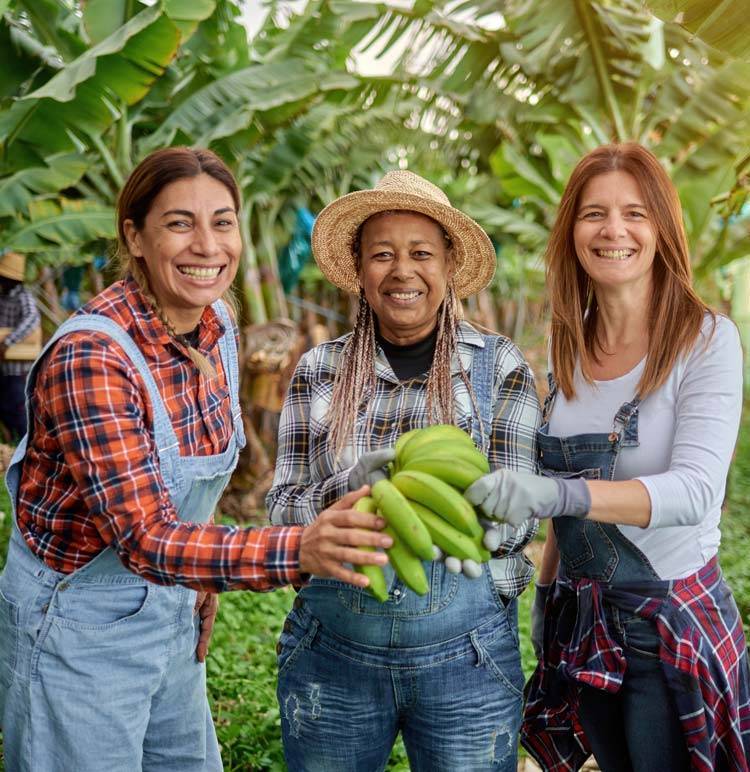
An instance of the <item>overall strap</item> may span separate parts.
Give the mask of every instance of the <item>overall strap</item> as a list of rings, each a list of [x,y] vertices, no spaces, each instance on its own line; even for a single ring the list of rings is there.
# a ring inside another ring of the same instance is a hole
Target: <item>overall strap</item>
[[[552,371],[547,371],[548,393],[544,400],[542,412],[542,424],[544,425],[548,424],[551,413],[557,393],[558,388]]]
[[[225,329],[224,335],[219,339],[219,349],[230,392],[230,399],[235,436],[241,448],[245,442],[241,407],[239,399],[240,376],[239,369],[239,358],[234,334],[235,324],[224,301],[220,298],[211,305]]]
[[[636,447],[639,445],[638,432],[638,409],[641,401],[640,397],[636,395],[634,399],[621,405],[614,417],[612,431],[609,439],[614,440],[620,438],[620,445],[625,446]]]
[[[494,335],[482,335],[484,346],[475,348],[471,366],[470,381],[479,414],[472,427],[473,439],[485,454],[489,452],[490,438],[492,428],[494,400],[493,396],[495,375],[495,358],[497,346],[500,338]]]
[[[103,333],[109,336],[121,347],[143,379],[154,412],[154,427],[155,443],[161,459],[172,452],[178,452],[179,444],[157,385],[143,354],[131,336],[118,324],[111,319],[100,315],[89,314],[71,317],[58,328],[47,347],[66,334],[76,331],[90,331]]]

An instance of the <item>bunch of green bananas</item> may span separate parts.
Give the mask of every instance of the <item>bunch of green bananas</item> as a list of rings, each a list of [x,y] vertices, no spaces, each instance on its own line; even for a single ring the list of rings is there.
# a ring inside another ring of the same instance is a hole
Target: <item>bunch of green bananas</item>
[[[372,486],[372,497],[361,498],[355,508],[370,512],[376,511],[389,523],[383,531],[393,538],[394,544],[387,552],[391,566],[402,581],[419,595],[427,593],[429,585],[422,561],[434,559],[436,547],[447,556],[446,560],[463,566],[467,575],[481,576],[480,563],[489,560],[490,554],[481,543],[484,533],[471,504],[461,495],[467,487],[489,471],[489,461],[476,448],[470,436],[454,425],[436,425],[408,432],[401,436],[395,445],[396,459],[389,467],[390,479],[377,482]],[[369,590],[381,603],[388,599],[388,591],[382,570],[378,565],[358,568],[370,578]]]

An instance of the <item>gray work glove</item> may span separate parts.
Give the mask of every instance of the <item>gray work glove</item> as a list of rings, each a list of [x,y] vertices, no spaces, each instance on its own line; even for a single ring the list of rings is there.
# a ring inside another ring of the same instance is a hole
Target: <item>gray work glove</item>
[[[466,578],[475,579],[482,577],[483,569],[481,565],[472,559],[466,559],[462,560],[454,556],[446,556],[443,552],[437,545],[433,545],[433,559],[437,561],[444,561],[446,572],[455,574],[462,573]]]
[[[533,517],[544,519],[560,516],[586,517],[590,509],[591,499],[587,484],[582,478],[568,479],[545,477],[528,473],[501,469],[485,475],[470,486],[464,493],[465,498],[480,509],[487,517],[506,522],[517,528]]]
[[[387,477],[385,466],[395,459],[395,449],[390,447],[364,453],[349,471],[348,482],[349,490],[354,491],[365,485],[372,485],[376,482]]]
[[[551,584],[544,585],[540,584],[536,584],[535,589],[535,595],[531,609],[531,641],[535,656],[541,660],[543,649],[544,618],[546,601],[552,586]]]

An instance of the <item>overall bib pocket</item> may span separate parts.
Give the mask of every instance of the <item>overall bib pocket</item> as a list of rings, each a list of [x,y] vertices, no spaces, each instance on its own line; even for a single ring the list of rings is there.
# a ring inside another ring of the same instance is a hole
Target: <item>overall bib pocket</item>
[[[151,586],[147,583],[107,583],[97,584],[84,582],[71,585],[64,589],[60,586],[57,593],[54,614],[56,624],[70,629],[84,631],[104,631],[126,625],[141,615],[149,605]]]

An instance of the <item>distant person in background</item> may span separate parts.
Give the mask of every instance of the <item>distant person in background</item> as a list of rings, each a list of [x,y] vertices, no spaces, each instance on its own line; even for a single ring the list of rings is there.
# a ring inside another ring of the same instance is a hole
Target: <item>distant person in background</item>
[[[33,295],[23,284],[25,269],[25,256],[9,251],[0,254],[0,420],[17,439],[26,434],[26,418],[24,389],[26,378],[36,356],[41,350],[41,336],[31,336],[35,332],[40,333],[40,317]],[[35,338],[34,344],[28,344],[24,359],[15,358],[13,346],[26,340],[30,336]]]

